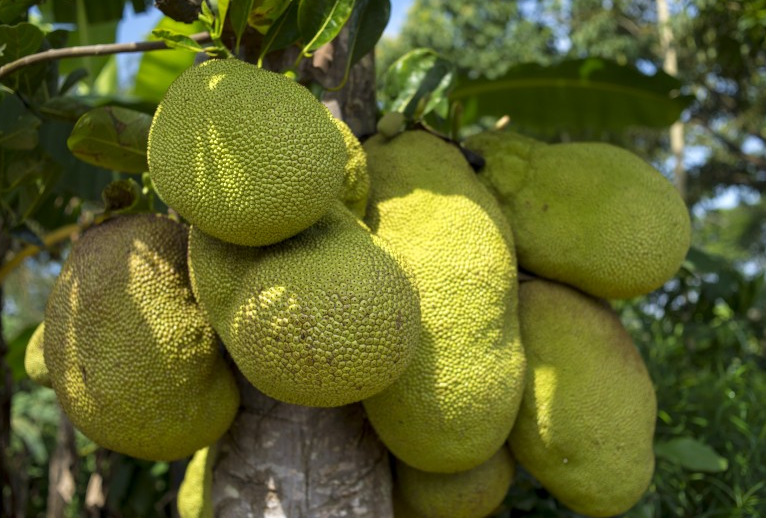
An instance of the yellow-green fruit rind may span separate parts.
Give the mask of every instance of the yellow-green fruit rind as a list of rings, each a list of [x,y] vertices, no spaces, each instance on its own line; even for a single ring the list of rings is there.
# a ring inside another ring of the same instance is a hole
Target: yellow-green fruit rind
[[[585,516],[602,517],[618,515],[628,510],[638,501],[649,485],[654,469],[653,438],[656,416],[656,398],[652,383],[642,359],[617,316],[606,304],[567,286],[542,280],[521,283],[519,304],[522,335],[528,360],[528,373],[523,402],[509,441],[515,458],[551,493],[564,505]]]
[[[36,383],[42,386],[51,388],[50,376],[44,361],[43,347],[44,327],[44,322],[41,322],[33,333],[27,345],[25,353],[24,364],[25,369],[29,377]]]
[[[495,200],[478,181],[458,148],[424,131],[410,131],[389,140],[377,135],[365,143],[371,182],[371,196],[367,219],[372,230],[391,243],[411,266],[421,298],[422,330],[411,366],[389,389],[363,402],[372,425],[391,452],[405,463],[424,471],[451,472],[469,470],[490,458],[502,446],[513,424],[523,390],[525,362],[519,335],[517,316],[517,276],[511,231]]]
[[[135,457],[152,460],[172,460],[187,456],[218,439],[229,427],[237,411],[239,396],[234,378],[221,356],[216,335],[194,300],[189,281],[186,257],[188,229],[165,216],[147,215],[118,216],[87,231],[75,245],[66,261],[49,297],[45,313],[44,355],[53,387],[63,408],[75,426],[98,445]]]
[[[197,451],[187,466],[183,480],[179,488],[177,498],[177,507],[180,518],[213,518],[212,491],[213,468],[216,456],[216,446],[212,445]]]
[[[370,182],[367,167],[367,159],[362,145],[345,122],[333,118],[344,139],[348,157],[345,169],[345,175],[343,185],[341,189],[340,200],[360,219],[364,217],[368,199]]]
[[[654,168],[629,151],[604,143],[571,143],[548,145],[508,132],[488,131],[466,139],[466,146],[486,158],[486,165],[479,176],[497,195],[514,231],[520,266],[543,277],[569,284],[595,296],[610,299],[629,298],[653,291],[675,275],[690,246],[690,221],[687,208],[675,187]]]
[[[515,464],[507,446],[503,445],[489,460],[470,470],[450,474],[424,472],[411,467],[400,461],[396,463],[397,478],[396,483],[400,496],[406,505],[424,518],[484,518],[493,512],[503,501],[511,485],[515,470]]]
[[[243,245],[257,246],[275,243],[298,233],[318,220],[338,197],[347,157],[343,138],[333,121],[332,115],[307,89],[282,75],[264,70],[235,59],[206,61],[185,71],[172,83],[155,113],[148,139],[148,159],[151,178],[161,198],[182,216],[205,232],[225,241]]]
[[[370,396],[384,389],[400,375],[408,364],[420,330],[419,298],[398,255],[381,239],[375,236],[339,201],[318,223],[298,235],[271,247],[240,247],[217,240],[192,227],[189,257],[195,292],[239,369],[254,386],[269,396],[287,403],[323,407],[341,406]]]

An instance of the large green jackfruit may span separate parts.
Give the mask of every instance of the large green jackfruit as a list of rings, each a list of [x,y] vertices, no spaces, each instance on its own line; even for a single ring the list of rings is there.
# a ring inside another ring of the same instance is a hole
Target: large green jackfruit
[[[369,193],[370,182],[367,167],[366,154],[360,142],[346,123],[338,119],[334,119],[344,139],[347,151],[347,159],[344,180],[341,190],[340,199],[357,217],[363,218],[365,214]]]
[[[509,441],[515,457],[542,485],[562,503],[578,513],[595,517],[613,516],[625,512],[638,501],[649,485],[654,469],[653,436],[656,417],[656,398],[652,383],[642,359],[616,314],[606,304],[565,285],[541,280],[521,283],[519,307],[522,337],[528,360],[528,373],[523,401]]]
[[[419,299],[400,258],[385,241],[375,236],[339,201],[320,221],[297,236],[268,247],[243,247],[222,242],[192,227],[189,254],[190,266],[195,292],[239,369],[254,386],[269,396],[287,403],[322,407],[341,406],[373,395],[393,383],[409,363],[420,329]]]
[[[150,129],[147,154],[151,178],[161,198],[187,220],[205,232],[225,241],[243,245],[269,245],[296,234],[318,220],[338,197],[343,180],[347,154],[344,140],[329,111],[304,87],[284,76],[235,59],[206,61],[185,71],[172,83],[158,107]]]
[[[487,460],[500,448],[512,426],[522,394],[525,362],[519,334],[517,315],[517,276],[511,231],[496,202],[476,178],[458,148],[425,131],[407,131],[388,141],[379,135],[365,142],[371,183],[371,195],[367,219],[372,230],[392,244],[412,267],[421,298],[422,330],[412,364],[390,388],[363,402],[372,424],[390,451],[404,462],[423,471],[452,472],[468,470]]]
[[[212,445],[196,452],[187,466],[184,477],[177,494],[177,510],[180,518],[214,518],[214,514],[212,498],[213,474],[213,469],[217,453],[217,445]]]
[[[400,461],[396,462],[396,472],[397,476],[395,494],[404,501],[405,506],[424,518],[483,518],[491,514],[503,501],[511,485],[515,470],[515,463],[507,446],[503,445],[490,459],[470,470],[453,473],[434,473],[421,471],[411,467]]]
[[[51,388],[50,378],[49,373],[44,361],[43,345],[44,329],[44,321],[38,325],[30,339],[25,350],[24,366],[28,375],[33,381],[42,386]]]
[[[239,396],[234,378],[222,357],[216,335],[194,299],[190,285],[186,257],[188,228],[167,217],[156,215],[120,216],[89,229],[74,245],[50,294],[45,313],[44,356],[54,390],[65,412],[76,427],[99,445],[135,457],[152,460],[172,460],[187,456],[218,439],[229,427],[237,411]]]
[[[486,164],[478,176],[497,195],[514,231],[518,256],[519,266],[543,277],[576,287],[595,296],[609,299],[634,297],[657,289],[677,272],[690,246],[690,221],[687,208],[675,187],[654,168],[629,151],[604,143],[570,143],[550,145],[509,132],[488,131],[466,139],[465,146],[486,158]]]

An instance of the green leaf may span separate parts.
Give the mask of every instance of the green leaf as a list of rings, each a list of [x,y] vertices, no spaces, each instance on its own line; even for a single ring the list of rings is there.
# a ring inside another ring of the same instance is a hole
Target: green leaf
[[[85,15],[89,23],[116,22],[122,19],[125,0],[100,0],[98,1],[87,1],[83,2],[85,7]],[[59,0],[51,2],[43,2],[40,8],[46,21],[61,23],[78,23],[77,8],[77,3],[74,1],[65,1]]]
[[[494,79],[460,77],[457,86],[450,96],[450,100],[464,103],[469,121],[480,116],[509,116],[512,122],[522,127],[545,131],[590,129],[595,131],[619,130],[632,126],[662,128],[671,125],[691,102],[692,97],[677,95],[682,83],[661,71],[650,77],[632,67],[597,58],[577,60],[568,60],[552,66],[544,66],[534,63],[523,64],[513,67],[502,77]]]
[[[38,129],[41,123],[39,119],[27,110],[23,103],[15,95],[5,95],[0,103],[0,147],[16,150],[30,150],[36,147],[38,143]]]
[[[347,24],[349,29],[348,54],[344,76],[343,83],[347,80],[351,67],[372,50],[380,38],[389,20],[391,7],[390,0],[357,0]]]
[[[400,58],[391,65],[384,76],[383,101],[384,111],[394,111],[401,112],[410,120],[421,117],[434,110],[438,109],[444,113],[447,96],[454,84],[455,78],[455,68],[453,64],[430,49],[419,48],[409,52]]]
[[[28,377],[24,364],[24,359],[27,345],[32,335],[36,329],[38,325],[32,325],[22,330],[12,339],[8,343],[8,351],[5,358],[6,364],[10,367],[14,381],[19,381]]]
[[[87,70],[83,68],[78,68],[69,73],[61,85],[59,89],[59,94],[64,95],[73,87],[80,81],[85,78],[88,74]]]
[[[303,52],[308,53],[312,52],[336,37],[351,14],[355,0],[300,0],[298,10],[298,25],[301,37],[304,42]]]
[[[39,2],[37,0],[0,0],[0,24],[10,24],[19,19],[23,13],[24,13],[32,6]]]
[[[728,463],[727,459],[720,456],[709,446],[693,438],[687,437],[682,437],[663,442],[656,442],[654,447],[655,453],[658,457],[662,458],[691,471],[698,471],[715,473],[724,471],[728,469]]]
[[[42,154],[37,150],[17,153],[11,157],[4,156],[9,162],[4,172],[7,185],[3,185],[3,204],[12,211],[14,218],[13,225],[20,225],[33,216],[37,210],[53,190],[60,175],[61,167],[52,160],[47,154]]]
[[[258,65],[260,66],[265,55],[269,52],[283,49],[297,42],[300,38],[300,34],[298,26],[298,1],[293,1],[286,10],[271,26],[263,39],[261,50],[258,61]]]
[[[258,0],[249,2],[252,6],[247,17],[247,24],[262,34],[266,34],[275,21],[279,19],[283,13],[287,10],[293,0]]]
[[[67,96],[58,96],[52,98],[39,107],[40,113],[52,118],[69,121],[73,123],[77,121],[81,116],[94,107],[87,104],[80,98]]]
[[[172,30],[160,29],[154,29],[151,34],[158,39],[162,39],[169,48],[178,49],[185,49],[194,52],[202,52],[203,48],[200,44],[190,38],[186,35]]]
[[[255,0],[239,0],[230,5],[229,10],[229,18],[236,37],[235,49],[238,53],[242,37],[248,25],[248,17]]]
[[[195,55],[185,50],[175,49],[144,53],[141,59],[133,90],[133,94],[139,98],[156,104],[160,102],[170,84],[185,70],[194,64]],[[169,30],[188,35],[202,30],[201,23],[185,24],[163,17],[154,29]],[[149,39],[157,40],[156,36]]]
[[[0,40],[3,46],[0,55],[0,66],[11,62],[39,51],[44,39],[44,33],[33,24],[24,22],[13,26],[0,25]],[[44,79],[47,64],[42,63],[34,66],[24,67],[4,77],[1,82],[15,91],[22,90],[31,95]]]
[[[66,144],[74,155],[85,162],[105,168],[132,173],[142,173],[148,169],[146,155],[148,135],[152,117],[144,113],[123,108],[106,106],[94,109],[86,113],[78,120]]]

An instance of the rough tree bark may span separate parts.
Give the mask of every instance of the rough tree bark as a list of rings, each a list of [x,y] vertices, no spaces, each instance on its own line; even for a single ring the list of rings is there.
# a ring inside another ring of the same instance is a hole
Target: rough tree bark
[[[239,415],[230,430],[221,441],[213,478],[213,503],[216,517],[237,518],[247,516],[269,518],[324,518],[344,516],[353,517],[388,518],[392,516],[390,471],[387,452],[368,423],[361,404],[326,409],[304,407],[280,403],[260,393],[238,374],[242,402]],[[357,135],[369,135],[375,131],[375,80],[373,59],[371,54],[354,66],[346,86],[339,91],[327,93],[323,100],[334,115],[345,120]],[[301,76],[313,78],[327,88],[341,84],[347,51],[345,30],[338,39],[318,52],[301,67]],[[281,58],[283,63],[291,63],[296,53],[289,52]],[[280,68],[275,62],[270,68]]]

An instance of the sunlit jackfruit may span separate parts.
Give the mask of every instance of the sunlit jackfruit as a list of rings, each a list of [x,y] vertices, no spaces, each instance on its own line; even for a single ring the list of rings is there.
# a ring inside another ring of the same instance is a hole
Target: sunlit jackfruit
[[[239,398],[234,378],[221,356],[217,338],[194,299],[189,281],[186,257],[188,229],[167,217],[158,215],[133,215],[115,218],[91,228],[76,242],[50,294],[45,313],[44,354],[53,387],[63,408],[75,426],[98,445],[132,456],[152,460],[173,460],[189,455],[218,439],[229,427],[238,408]]]
[[[458,148],[425,131],[409,131],[387,141],[379,135],[365,142],[371,183],[371,195],[367,218],[371,229],[392,244],[412,268],[421,298],[422,331],[411,365],[390,388],[364,402],[371,423],[392,454],[408,464],[423,471],[450,472],[468,470],[487,460],[500,448],[512,426],[522,394],[525,363],[517,322],[517,276],[511,231],[496,202],[476,178]]]
[[[254,386],[269,396],[287,403],[321,407],[340,406],[371,396],[391,384],[409,363],[420,329],[419,298],[396,252],[381,239],[374,235],[339,201],[335,206],[317,223],[297,236],[268,247],[244,247],[222,242],[192,227],[189,252],[190,266],[195,292],[227,349],[243,374]]]
[[[580,514],[596,517],[614,516],[625,512],[638,501],[650,483],[654,466],[653,439],[656,416],[656,399],[652,383],[642,359],[617,316],[606,304],[567,286],[542,280],[521,283],[519,303],[522,337],[528,360],[528,373],[523,401],[509,441],[516,459],[552,494],[563,504]]]
[[[185,71],[171,84],[154,116],[148,140],[148,159],[151,178],[161,198],[182,216],[205,232],[226,241],[243,245],[268,245],[292,236],[316,222],[338,197],[343,179],[347,156],[343,138],[330,113],[307,89],[284,76],[235,59],[206,61]]]
[[[690,221],[687,209],[677,190],[657,170],[629,151],[604,143],[569,143],[549,145],[510,132],[488,131],[466,139],[466,146],[486,158],[486,164],[479,176],[497,195],[514,231],[520,267],[546,278],[562,282],[602,298],[628,298],[654,291],[675,274],[683,261],[690,245]]]
[[[180,518],[214,518],[212,498],[213,469],[216,457],[217,445],[212,445],[196,452],[187,466],[182,483],[179,488],[177,498],[177,507]]]
[[[396,462],[396,484],[399,497],[407,504],[403,507],[408,507],[424,518],[483,518],[491,514],[503,501],[511,485],[516,465],[507,446],[503,445],[490,459],[470,470],[454,473],[433,473],[421,471],[411,467],[400,461]]]
[[[348,126],[342,121],[334,119],[343,136],[347,151],[348,158],[345,168],[345,175],[343,185],[341,189],[340,199],[358,218],[363,218],[365,214],[370,182],[367,167],[366,155],[362,145]]]
[[[25,353],[24,364],[25,370],[30,378],[36,383],[42,386],[51,387],[49,373],[44,361],[43,347],[44,327],[44,321],[37,326],[27,345]]]

